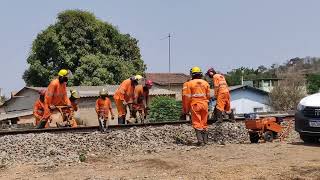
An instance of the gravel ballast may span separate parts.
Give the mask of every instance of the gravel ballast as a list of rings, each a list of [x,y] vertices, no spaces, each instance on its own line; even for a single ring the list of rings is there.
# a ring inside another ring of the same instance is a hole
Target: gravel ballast
[[[117,156],[126,155],[139,152],[145,153],[158,152],[169,149],[189,149],[196,141],[195,133],[191,125],[184,124],[175,126],[166,125],[159,127],[133,127],[129,129],[121,130],[113,130],[105,134],[98,132],[86,133],[59,133],[55,134],[50,133],[32,134],[10,135],[0,137],[0,164],[4,166],[16,164],[24,164],[29,163],[43,165],[54,165],[62,163],[70,163],[79,162],[79,157],[89,154],[94,154],[98,156]],[[248,136],[247,131],[243,123],[230,123],[226,122],[219,125],[209,125],[209,143],[214,144],[243,143],[248,141]]]

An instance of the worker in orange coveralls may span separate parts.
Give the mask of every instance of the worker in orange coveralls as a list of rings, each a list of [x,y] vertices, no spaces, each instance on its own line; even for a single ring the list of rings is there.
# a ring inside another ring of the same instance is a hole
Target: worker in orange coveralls
[[[135,119],[136,117],[136,112],[139,111],[139,110],[144,112],[144,119],[145,119],[148,113],[149,107],[148,108],[149,100],[149,91],[152,87],[153,85],[153,81],[151,80],[147,80],[146,79],[144,87],[143,85],[138,85],[135,87],[134,94],[134,102],[132,110],[132,115]]]
[[[38,100],[35,102],[33,110],[33,114],[35,118],[35,125],[38,126],[40,122],[41,121],[44,114],[44,99],[46,91],[46,89],[45,91],[44,89],[39,91],[40,96]]]
[[[45,104],[44,115],[37,128],[44,128],[48,122],[48,119],[49,121],[51,115],[51,111],[55,109],[57,105],[58,106],[67,106],[71,107],[70,101],[69,100],[67,96],[66,85],[66,84],[68,80],[68,76],[69,72],[65,69],[61,69],[58,74],[58,78],[52,80],[47,89],[45,96]]]
[[[182,93],[182,114],[180,118],[182,120],[186,120],[188,115],[189,115],[189,112],[187,110],[188,102],[187,104],[186,97],[188,86],[188,84],[190,80],[189,80],[187,81],[183,84]],[[191,69],[190,72],[191,74]]]
[[[75,115],[74,112],[78,111],[78,99],[80,99],[80,95],[78,91],[73,89],[71,90],[70,91],[69,104],[71,104],[71,107],[69,108],[69,112],[72,118],[69,122],[71,127],[76,127],[78,126],[76,120],[74,116]]]
[[[134,99],[134,88],[139,84],[140,84],[143,78],[141,75],[137,75],[125,80],[121,83],[119,87],[116,91],[114,95],[114,100],[117,108],[118,114],[118,124],[125,124],[126,114],[127,114],[126,109],[128,103],[132,103]]]
[[[211,78],[213,79],[214,89],[214,94],[216,101],[216,106],[214,110],[214,119],[215,119],[217,123],[219,123],[223,122],[223,112],[229,114],[229,119],[233,122],[235,121],[233,112],[231,110],[230,99],[230,95],[227,83],[224,76],[220,74],[216,73],[216,71],[212,68],[211,68],[207,71],[207,75]]]
[[[108,96],[108,91],[104,88],[99,91],[99,98],[97,99],[95,109],[98,117],[99,123],[99,127],[100,131],[105,132],[107,127],[107,121],[109,117],[109,113],[111,116],[112,121],[114,119],[114,115],[112,111],[112,107],[110,99],[106,96]]]
[[[197,139],[198,141],[198,145],[203,145],[208,143],[208,132],[207,127],[208,127],[207,123],[208,117],[208,104],[210,97],[210,85],[206,81],[202,79],[202,72],[200,68],[198,67],[193,67],[191,70],[192,76],[192,80],[189,81],[187,91],[186,98],[187,104],[188,102],[187,111],[191,111],[191,115],[192,125],[195,130]]]

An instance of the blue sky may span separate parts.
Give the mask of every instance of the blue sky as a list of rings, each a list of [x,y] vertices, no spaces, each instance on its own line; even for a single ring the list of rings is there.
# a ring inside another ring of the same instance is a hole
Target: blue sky
[[[201,0],[197,1],[177,0],[139,0],[135,1],[129,0],[95,1],[97,0],[79,1],[72,0],[66,1],[54,1],[32,0],[25,1],[9,0],[0,0],[0,63],[0,87],[4,88],[5,93],[22,88],[25,84],[21,77],[27,67],[26,60],[33,40],[39,32],[55,22],[57,13],[67,9],[81,9],[93,12],[98,18],[111,23],[118,27],[121,32],[130,34],[139,40],[142,56],[148,68],[147,72],[168,72],[168,42],[160,39],[166,36],[170,31],[173,35],[172,42],[172,71],[187,73],[191,66],[197,65],[205,69],[212,66],[219,70],[224,72],[241,66],[256,67],[262,64],[268,66],[274,63],[282,63],[293,57],[320,56],[319,44],[320,40],[320,32],[319,13],[320,1],[312,0],[305,1],[297,0],[270,0],[266,1],[248,0]]]

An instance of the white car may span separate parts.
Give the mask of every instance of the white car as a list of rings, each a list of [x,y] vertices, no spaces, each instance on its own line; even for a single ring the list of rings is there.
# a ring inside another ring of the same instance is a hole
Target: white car
[[[302,99],[298,105],[297,110],[295,116],[295,130],[299,133],[302,140],[309,143],[319,142],[320,134],[320,93],[318,93],[306,97]]]

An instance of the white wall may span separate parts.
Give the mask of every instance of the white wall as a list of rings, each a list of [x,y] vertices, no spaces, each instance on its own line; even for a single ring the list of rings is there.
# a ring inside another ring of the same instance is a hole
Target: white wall
[[[262,111],[259,112],[269,112],[271,111],[271,107],[269,105],[269,98],[268,94],[264,94],[250,89],[245,88],[247,89],[240,89],[232,91],[231,92],[231,109],[235,109],[235,114],[253,113],[254,112],[254,108],[262,108]],[[215,103],[212,105],[215,106]]]
[[[266,112],[270,111],[270,107],[268,105],[257,102],[249,99],[243,98],[240,99],[234,100],[231,101],[231,108],[234,109],[235,109],[235,114],[253,113],[254,112],[254,108],[262,108],[262,111],[259,112]]]

